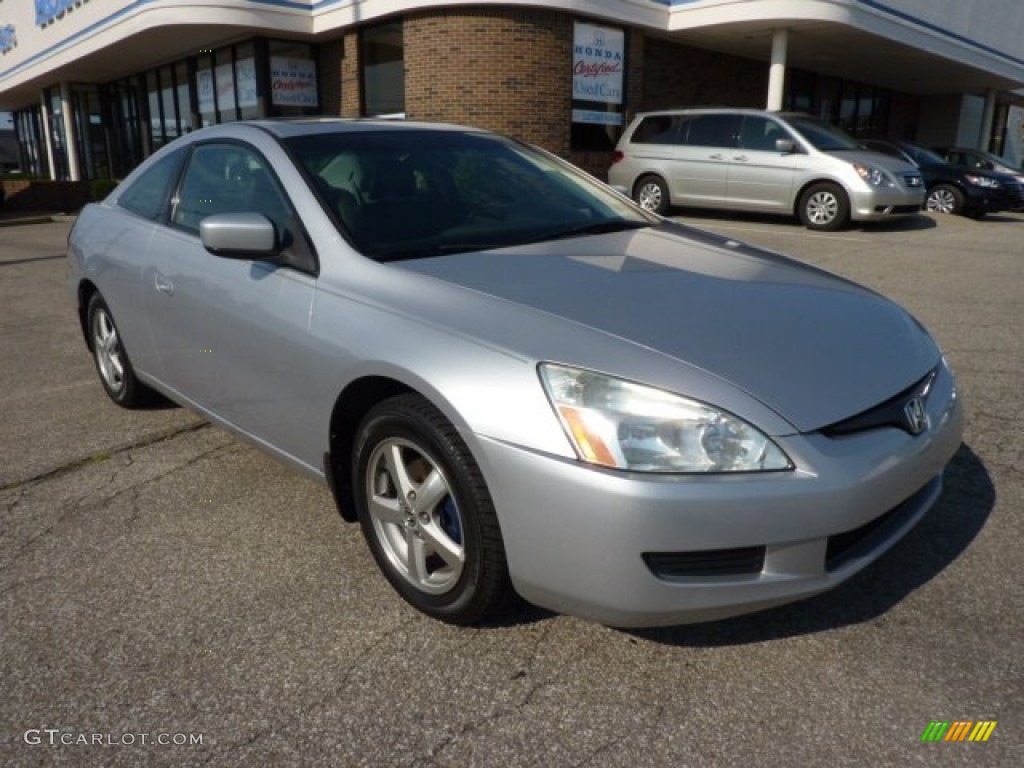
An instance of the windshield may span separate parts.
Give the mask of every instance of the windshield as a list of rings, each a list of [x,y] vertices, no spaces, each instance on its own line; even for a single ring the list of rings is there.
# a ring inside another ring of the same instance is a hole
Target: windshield
[[[855,150],[860,148],[859,143],[839,128],[828,125],[809,115],[786,115],[787,123],[805,139],[818,149],[824,151],[847,150]]]
[[[444,130],[383,130],[316,134],[286,139],[285,143],[312,182],[324,206],[345,236],[365,255],[380,261],[504,247],[552,239],[649,226],[658,221],[611,191],[555,157],[496,135]]]
[[[903,148],[914,160],[919,165],[946,165],[946,160],[936,153],[923,147],[906,143]]]

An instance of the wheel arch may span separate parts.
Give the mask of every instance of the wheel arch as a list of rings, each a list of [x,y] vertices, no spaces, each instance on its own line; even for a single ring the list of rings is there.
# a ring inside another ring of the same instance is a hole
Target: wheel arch
[[[823,183],[831,183],[840,187],[846,195],[848,200],[852,202],[853,195],[850,189],[838,178],[826,176],[812,178],[804,182],[796,189],[791,202],[791,212],[793,216],[799,218],[800,212],[800,203],[804,195],[809,188],[815,185]]]
[[[332,409],[329,425],[328,451],[324,459],[325,475],[340,515],[346,522],[357,522],[350,472],[356,433],[365,415],[379,403],[398,395],[408,393],[423,394],[407,384],[396,379],[380,375],[366,375],[349,383],[338,395]]]
[[[88,279],[82,279],[77,288],[77,312],[81,331],[86,344],[90,351],[93,351],[91,338],[88,329],[88,308],[93,295],[99,293],[97,286]]]

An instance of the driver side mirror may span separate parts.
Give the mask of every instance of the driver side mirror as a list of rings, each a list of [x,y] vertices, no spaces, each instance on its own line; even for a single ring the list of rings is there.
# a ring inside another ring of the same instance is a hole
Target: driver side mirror
[[[224,213],[209,215],[200,222],[199,231],[201,242],[206,249],[215,255],[228,258],[255,259],[267,259],[277,254],[277,240],[274,226],[263,214],[253,213]]]
[[[775,140],[775,147],[776,151],[786,154],[791,154],[798,151],[796,143],[792,139],[784,138],[780,138]]]

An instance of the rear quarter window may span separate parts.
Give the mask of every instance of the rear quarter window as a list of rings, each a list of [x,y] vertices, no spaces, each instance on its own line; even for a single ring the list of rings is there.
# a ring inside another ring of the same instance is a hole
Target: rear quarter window
[[[118,195],[117,205],[147,219],[156,220],[161,218],[166,210],[172,187],[176,184],[186,152],[184,148],[168,154],[157,161],[148,169],[136,178]]]
[[[679,118],[671,115],[655,115],[644,118],[636,128],[631,139],[632,143],[651,144],[669,144],[678,143],[678,128]]]

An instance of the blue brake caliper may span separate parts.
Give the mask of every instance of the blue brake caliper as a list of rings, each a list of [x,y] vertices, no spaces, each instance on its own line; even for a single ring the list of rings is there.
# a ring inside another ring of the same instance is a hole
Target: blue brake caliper
[[[460,518],[453,498],[449,495],[443,502],[440,509],[440,525],[442,529],[451,540],[458,544],[462,544],[462,534]]]

